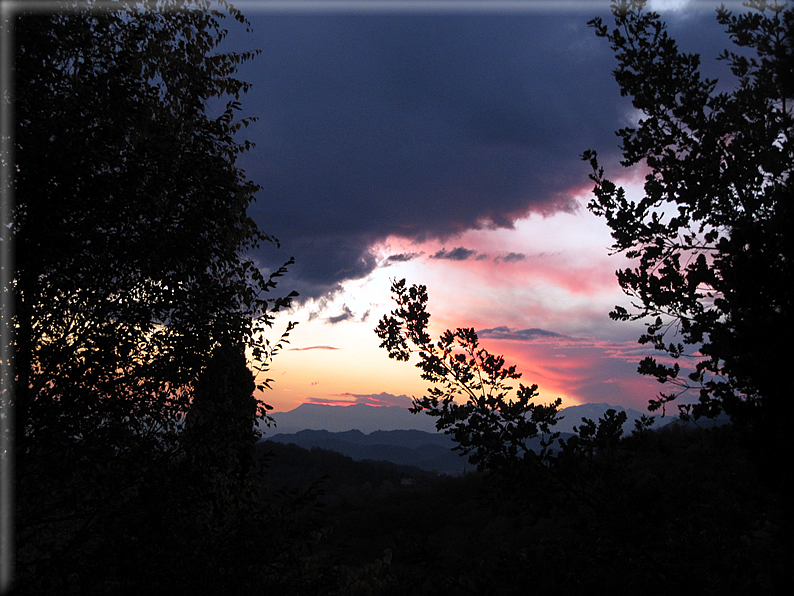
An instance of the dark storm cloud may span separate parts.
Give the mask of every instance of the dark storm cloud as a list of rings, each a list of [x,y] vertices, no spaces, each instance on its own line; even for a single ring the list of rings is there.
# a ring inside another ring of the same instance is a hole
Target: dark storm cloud
[[[355,318],[354,314],[347,305],[343,305],[342,313],[338,315],[329,317],[328,316],[327,321],[331,324],[337,324],[337,323]]]
[[[410,253],[402,253],[391,255],[385,260],[387,264],[398,262],[407,262],[415,259],[420,257],[425,253],[421,252],[412,252]]]
[[[462,261],[467,260],[477,254],[477,251],[464,248],[465,247],[458,247],[449,251],[442,249],[435,253],[429,258],[436,259],[444,259],[458,261]]]
[[[280,238],[283,248],[278,255],[263,249],[257,256],[265,267],[273,267],[292,254],[297,262],[284,282],[307,298],[326,296],[346,280],[363,278],[379,264],[369,247],[393,234],[414,240],[446,239],[471,228],[511,227],[515,219],[533,212],[546,214],[573,209],[570,190],[588,184],[587,166],[578,159],[584,149],[597,148],[606,165],[617,171],[615,130],[623,125],[629,102],[621,98],[610,73],[615,65],[607,43],[597,38],[585,23],[593,15],[574,12],[570,14],[494,15],[285,15],[250,14],[256,37],[235,39],[240,48],[259,47],[263,54],[242,69],[240,76],[255,86],[244,99],[243,113],[261,117],[245,132],[257,147],[240,160],[248,175],[264,188],[250,212],[264,230]]]
[[[495,259],[496,263],[500,261],[510,263],[526,260],[526,255],[522,253],[509,252],[505,255],[496,257]]]
[[[512,330],[505,326],[501,326],[493,328],[481,330],[477,331],[478,337],[492,339],[507,339],[523,341],[531,341],[543,338],[567,338],[564,335],[551,331],[535,328],[516,330]]]

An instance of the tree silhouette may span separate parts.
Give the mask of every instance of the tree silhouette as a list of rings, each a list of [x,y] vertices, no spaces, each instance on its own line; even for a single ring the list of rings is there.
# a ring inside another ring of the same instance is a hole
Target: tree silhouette
[[[480,347],[475,329],[465,328],[444,331],[437,342],[433,342],[427,330],[430,316],[426,309],[428,297],[425,285],[414,285],[408,288],[404,279],[393,281],[391,290],[398,307],[380,320],[375,332],[382,341],[380,346],[388,350],[390,358],[407,362],[414,352],[420,357],[416,366],[422,370],[422,378],[432,383],[427,396],[413,400],[412,413],[425,412],[437,418],[436,427],[453,436],[462,454],[469,454],[469,461],[482,470],[499,470],[512,467],[519,462],[533,464],[545,461],[548,448],[559,435],[550,430],[557,421],[557,409],[561,403],[560,399],[546,406],[534,403],[538,385],[526,386],[519,384],[515,400],[507,396],[513,388],[506,383],[521,377],[515,366],[505,367],[504,357],[494,355]],[[537,453],[528,445],[528,441],[541,436],[541,447]]]
[[[639,341],[652,346],[674,360],[694,359],[686,376],[677,361],[670,365],[649,356],[640,363],[639,371],[677,388],[651,401],[650,410],[662,408],[690,388],[698,390],[698,403],[678,406],[684,415],[713,416],[723,410],[735,420],[778,437],[791,416],[792,379],[787,369],[789,356],[773,338],[792,336],[792,241],[791,173],[794,156],[792,141],[792,67],[794,63],[793,13],[785,3],[749,0],[746,13],[734,15],[723,7],[717,11],[717,19],[739,51],[722,53],[737,81],[733,90],[718,93],[716,80],[700,78],[698,54],[681,53],[657,14],[645,11],[643,0],[613,2],[615,26],[612,30],[598,18],[590,22],[599,37],[608,39],[619,63],[614,73],[623,95],[628,95],[641,114],[638,125],[619,130],[625,166],[644,163],[650,170],[645,179],[645,196],[635,202],[603,173],[593,150],[582,156],[592,164],[595,196],[588,208],[606,219],[615,242],[611,249],[636,260],[635,266],[617,272],[620,285],[632,299],[632,310],[619,306],[609,315],[616,320],[651,319]]]
[[[156,506],[169,511],[166,487],[182,490],[175,466],[184,465],[186,445],[192,445],[193,468],[211,467],[184,429],[205,428],[218,460],[215,470],[224,470],[218,488],[229,480],[232,460],[243,477],[256,418],[265,419],[268,406],[253,399],[254,382],[244,363],[246,348],[262,372],[280,347],[263,337],[276,312],[292,298],[270,296],[287,264],[267,278],[243,255],[263,242],[277,243],[249,218],[246,210],[259,188],[235,162],[252,144],[237,135],[255,119],[238,117],[240,98],[250,85],[235,78],[237,67],[258,53],[219,51],[227,31],[222,19],[232,17],[236,27],[249,28],[244,16],[224,0],[97,3],[92,0],[58,2],[52,15],[39,11],[14,13],[1,25],[14,39],[12,100],[14,113],[13,150],[11,188],[15,201],[8,225],[16,256],[15,273],[4,291],[2,317],[12,320],[15,378],[4,380],[3,407],[13,406],[17,483],[17,575],[20,591],[69,593],[111,590],[113,576],[139,581],[120,569],[113,552],[167,567],[167,555],[147,531],[165,534],[179,525],[174,520],[137,519]],[[151,540],[146,548],[122,548],[121,542]],[[186,424],[191,403],[197,408]]]

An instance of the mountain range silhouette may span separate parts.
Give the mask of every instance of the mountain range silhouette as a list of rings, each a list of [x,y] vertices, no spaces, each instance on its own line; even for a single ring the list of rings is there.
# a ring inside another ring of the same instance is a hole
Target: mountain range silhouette
[[[291,411],[272,414],[277,425],[268,429],[263,440],[281,443],[291,443],[306,449],[319,448],[341,453],[359,461],[363,460],[386,461],[401,465],[408,465],[442,474],[457,475],[472,469],[466,458],[451,449],[456,445],[450,436],[436,431],[434,418],[422,413],[414,415],[407,408],[396,406],[373,406],[362,404],[347,406],[334,406],[318,404],[303,404]],[[602,403],[573,406],[561,410],[561,419],[554,428],[564,439],[573,434],[574,428],[582,423],[582,417],[597,421],[610,409],[626,412],[627,420],[624,426],[624,435],[630,434],[634,428],[634,422],[642,416],[642,412]],[[677,417],[669,416],[663,418],[656,416],[653,427],[657,429],[674,421],[681,424]],[[529,445],[540,448],[539,439],[534,439]]]
[[[276,425],[265,430],[265,438],[278,434],[289,434],[307,430],[323,430],[331,432],[344,432],[354,430],[367,434],[377,431],[402,430],[419,430],[435,434],[435,419],[423,413],[413,414],[406,408],[397,406],[374,406],[363,404],[358,404],[347,406],[336,406],[306,403],[290,411],[273,413]],[[556,431],[573,433],[573,427],[580,425],[583,417],[596,421],[609,409],[627,412],[627,421],[624,427],[624,433],[629,434],[634,427],[634,422],[642,416],[643,412],[602,403],[571,406],[560,411],[562,418],[555,427]],[[656,415],[654,429],[678,418],[674,416],[660,417]]]

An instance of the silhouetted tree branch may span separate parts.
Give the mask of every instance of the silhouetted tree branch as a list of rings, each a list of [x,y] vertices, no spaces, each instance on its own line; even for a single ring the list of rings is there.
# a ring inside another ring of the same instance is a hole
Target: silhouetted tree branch
[[[433,383],[425,397],[413,400],[412,413],[424,411],[437,418],[436,427],[453,436],[462,454],[469,454],[469,461],[480,469],[496,470],[511,466],[519,462],[544,462],[549,454],[547,449],[559,435],[550,429],[557,422],[557,409],[561,403],[560,399],[546,406],[534,403],[537,393],[537,384],[527,387],[520,384],[514,400],[507,395],[513,388],[506,383],[521,377],[514,366],[505,367],[504,357],[492,355],[480,346],[475,329],[463,328],[443,332],[437,342],[432,341],[427,331],[430,315],[426,309],[428,297],[426,287],[421,285],[406,286],[405,280],[394,280],[391,289],[397,308],[381,319],[375,331],[392,358],[407,362],[414,353],[420,358],[416,366],[422,370],[422,378]],[[528,444],[529,440],[541,437],[541,449],[536,453]]]
[[[762,428],[765,434],[782,437],[784,421],[790,420],[794,386],[788,370],[789,356],[773,338],[792,335],[792,241],[791,172],[794,156],[792,141],[792,66],[794,62],[794,15],[786,3],[752,0],[745,4],[749,11],[735,15],[723,7],[717,11],[717,19],[741,53],[725,51],[719,58],[728,62],[737,82],[731,91],[717,92],[717,81],[700,77],[700,56],[681,52],[657,14],[644,10],[645,0],[613,2],[614,29],[597,18],[590,22],[597,35],[609,40],[618,62],[614,78],[642,115],[636,126],[620,129],[625,167],[643,163],[649,168],[642,198],[630,201],[625,191],[607,178],[593,150],[582,155],[592,165],[595,196],[588,208],[606,219],[615,242],[611,249],[637,261],[635,266],[617,272],[619,284],[632,299],[632,310],[618,305],[610,316],[617,320],[648,320],[646,332],[639,339],[676,360],[691,358],[690,372],[684,375],[678,361],[668,365],[650,356],[641,362],[638,371],[676,388],[651,401],[650,410],[662,408],[690,389],[698,390],[699,402],[680,405],[682,415],[714,416],[724,409],[734,420]]]

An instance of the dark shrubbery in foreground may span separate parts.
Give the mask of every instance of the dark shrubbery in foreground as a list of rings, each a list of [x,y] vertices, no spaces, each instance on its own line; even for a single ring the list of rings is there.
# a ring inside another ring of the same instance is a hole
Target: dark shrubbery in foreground
[[[740,434],[731,426],[706,430],[667,429],[626,438],[613,448],[593,455],[557,459],[545,468],[505,474],[475,473],[455,478],[441,476],[419,488],[386,486],[385,472],[357,477],[344,471],[348,484],[325,482],[325,498],[336,502],[317,511],[322,534],[307,562],[305,594],[524,594],[528,586],[546,593],[595,589],[617,593],[667,594],[676,591],[712,594],[770,592],[782,579],[791,530],[782,521],[783,494],[758,480]],[[369,472],[394,468],[390,464],[347,462]],[[302,451],[308,467],[314,466],[318,456],[331,459],[331,454]],[[361,492],[358,500],[332,499],[336,490]],[[293,462],[301,469],[300,458],[293,455]]]

